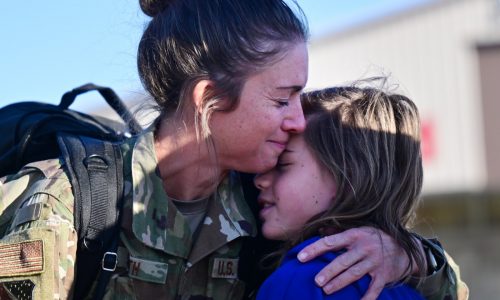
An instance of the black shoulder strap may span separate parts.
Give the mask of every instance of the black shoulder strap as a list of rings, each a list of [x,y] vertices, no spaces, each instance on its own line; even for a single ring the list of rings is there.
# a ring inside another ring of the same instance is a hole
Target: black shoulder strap
[[[65,93],[62,97],[59,106],[63,109],[68,109],[78,95],[91,91],[98,91],[103,97],[109,105],[122,119],[129,129],[130,133],[134,135],[142,131],[142,127],[136,120],[127,107],[120,98],[111,88],[102,86],[96,85],[92,83],[88,83]]]
[[[121,151],[118,145],[105,141],[81,136],[67,135],[58,135],[58,142],[73,189],[75,200],[74,214],[75,224],[79,239],[77,250],[76,273],[74,292],[74,299],[84,299],[98,275],[100,277],[94,295],[94,299],[101,299],[110,276],[116,265],[116,251],[118,242],[120,221],[120,214],[123,203],[123,163]]]

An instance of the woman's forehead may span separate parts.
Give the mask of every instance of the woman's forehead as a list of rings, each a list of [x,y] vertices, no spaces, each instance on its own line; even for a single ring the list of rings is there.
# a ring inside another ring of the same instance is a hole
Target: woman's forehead
[[[284,90],[289,92],[292,91],[302,90],[306,85],[308,76],[308,64],[307,47],[305,43],[300,43],[287,50],[282,59],[265,68],[260,72],[250,77],[247,81],[256,81],[268,87],[277,91]]]

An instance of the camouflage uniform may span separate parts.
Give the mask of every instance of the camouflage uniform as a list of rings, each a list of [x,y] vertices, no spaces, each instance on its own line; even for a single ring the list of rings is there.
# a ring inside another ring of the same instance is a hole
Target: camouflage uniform
[[[118,250],[118,266],[106,289],[104,299],[242,299],[245,288],[244,283],[238,279],[238,266],[242,237],[256,235],[256,226],[252,213],[245,202],[237,174],[231,173],[225,178],[209,201],[206,216],[194,241],[189,225],[164,192],[162,182],[157,173],[157,163],[153,146],[153,133],[147,133],[123,145],[125,164],[125,207],[120,235],[121,245]],[[70,183],[59,160],[55,159],[26,165],[18,174],[2,178],[0,190],[0,236],[4,236],[0,242],[0,299],[9,299],[10,293],[27,300],[32,292],[34,299],[65,299],[71,296],[71,286],[74,279],[77,237],[73,223],[73,196]]]
[[[73,223],[73,196],[70,183],[62,170],[58,160],[50,160],[28,165],[15,175],[4,178],[0,181],[0,233],[3,237],[0,241],[0,299],[30,299],[30,295],[35,299],[53,299],[66,298],[73,282],[77,235]]]
[[[164,192],[162,182],[157,173],[157,163],[153,146],[153,134],[149,132],[124,144],[122,148],[124,155],[125,205],[118,254],[118,266],[106,289],[105,299],[242,299],[245,285],[238,277],[238,263],[243,237],[256,235],[254,217],[244,201],[238,176],[233,172],[221,183],[209,202],[206,216],[195,241],[188,224]],[[73,223],[73,196],[70,183],[58,158],[27,165],[15,175],[5,177],[0,180],[0,245],[0,299],[62,299],[71,298],[75,271],[77,236]],[[437,291],[432,293],[440,299],[451,291],[456,291],[457,286],[453,272],[443,272],[444,268],[421,288]],[[255,248],[265,245],[253,239],[247,246]],[[258,260],[259,256],[248,256],[251,265]]]
[[[441,248],[438,255],[436,255],[437,259],[442,260],[443,262],[442,266],[431,275],[425,277],[423,281],[419,282],[419,278],[412,278],[409,283],[411,285],[417,288],[417,289],[424,298],[428,300],[452,300],[450,299],[467,300],[469,297],[469,290],[466,284],[461,280],[459,267],[447,253]]]

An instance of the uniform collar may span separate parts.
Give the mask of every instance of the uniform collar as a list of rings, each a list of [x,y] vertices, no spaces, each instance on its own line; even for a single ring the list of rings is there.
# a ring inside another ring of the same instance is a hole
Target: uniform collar
[[[236,172],[230,172],[218,187],[216,192],[211,200],[208,211],[199,233],[198,238],[190,254],[189,261],[193,264],[222,246],[239,237],[246,236],[255,236],[257,231],[254,217],[245,200],[239,176]]]
[[[157,162],[154,147],[154,137],[152,132],[148,132],[138,137],[132,152],[132,167],[133,217],[132,226],[133,232],[137,239],[148,246],[179,257],[188,258],[191,263],[198,261],[230,241],[242,236],[256,236],[256,224],[251,211],[245,201],[238,175],[232,172],[223,180],[210,200],[207,215],[201,226],[196,242],[193,246],[192,233],[186,220],[165,193],[162,181],[157,170]]]

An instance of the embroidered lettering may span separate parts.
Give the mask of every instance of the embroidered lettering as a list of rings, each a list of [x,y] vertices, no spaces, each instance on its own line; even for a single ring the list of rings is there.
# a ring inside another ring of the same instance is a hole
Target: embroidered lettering
[[[133,261],[131,262],[130,273],[132,275],[137,276],[140,270],[141,263],[137,261]]]
[[[166,281],[168,269],[168,264],[160,261],[155,261],[138,258],[131,256],[129,258],[130,262],[129,275],[132,278],[143,281],[161,284],[164,284]]]
[[[237,278],[238,264],[239,259],[219,258],[215,258],[213,263],[212,272],[212,277],[215,278]]]

